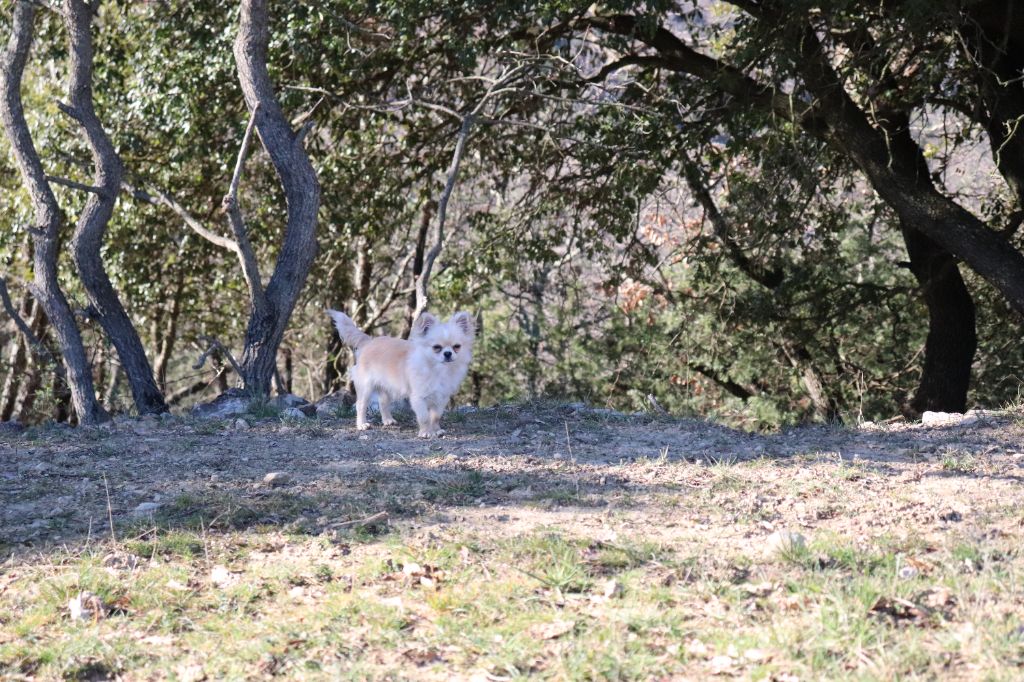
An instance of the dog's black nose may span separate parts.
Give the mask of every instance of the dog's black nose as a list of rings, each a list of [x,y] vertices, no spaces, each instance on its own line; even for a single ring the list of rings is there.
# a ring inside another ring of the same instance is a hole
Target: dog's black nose
[[[445,350],[443,354],[446,360],[450,360],[452,356],[452,351],[450,350]]]

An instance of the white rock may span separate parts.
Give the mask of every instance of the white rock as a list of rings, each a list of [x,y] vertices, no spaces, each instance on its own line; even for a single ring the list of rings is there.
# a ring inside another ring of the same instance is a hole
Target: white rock
[[[301,420],[306,418],[306,414],[301,410],[295,407],[290,407],[282,411],[282,417],[288,419],[294,419]]]
[[[926,411],[922,414],[921,421],[921,425],[932,426],[954,425],[964,426],[976,423],[978,420],[978,415],[955,413]]]
[[[104,615],[105,608],[100,598],[94,594],[89,592],[80,592],[78,595],[69,600],[68,605],[69,614],[72,620],[89,620],[99,618]]]
[[[266,474],[263,480],[264,485],[271,487],[278,487],[286,485],[291,482],[292,478],[288,473],[282,472],[273,472]]]

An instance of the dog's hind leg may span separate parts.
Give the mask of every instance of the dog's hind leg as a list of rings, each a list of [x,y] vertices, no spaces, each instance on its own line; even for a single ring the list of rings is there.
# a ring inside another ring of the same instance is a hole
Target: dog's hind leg
[[[384,392],[380,392],[378,395],[379,410],[382,418],[382,425],[386,427],[394,425],[396,422],[393,417],[391,411],[391,398]]]
[[[356,386],[356,426],[357,430],[367,430],[369,427],[366,417],[367,409],[371,396],[371,392],[368,387],[364,387]]]

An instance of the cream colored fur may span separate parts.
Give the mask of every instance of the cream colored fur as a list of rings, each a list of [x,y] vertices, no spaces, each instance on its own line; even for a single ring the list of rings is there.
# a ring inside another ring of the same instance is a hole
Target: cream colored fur
[[[429,313],[423,313],[414,324],[409,340],[385,336],[371,337],[360,330],[348,316],[338,311],[329,310],[341,339],[355,351],[356,361],[350,372],[356,392],[357,430],[370,428],[365,415],[372,396],[377,395],[383,426],[389,426],[395,423],[391,413],[391,402],[407,398],[417,419],[420,437],[434,437],[444,433],[439,423],[446,406],[466,375],[471,358],[475,331],[472,317],[467,312],[458,312],[444,323]]]

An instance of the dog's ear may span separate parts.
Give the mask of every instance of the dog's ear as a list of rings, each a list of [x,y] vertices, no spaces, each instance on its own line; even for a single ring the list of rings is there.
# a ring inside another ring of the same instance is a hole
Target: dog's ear
[[[428,312],[423,312],[417,319],[413,327],[413,334],[421,336],[426,335],[438,322],[437,318]]]
[[[450,318],[450,322],[456,325],[462,332],[468,336],[474,336],[475,332],[475,324],[473,319],[469,312],[461,311],[456,313]]]

